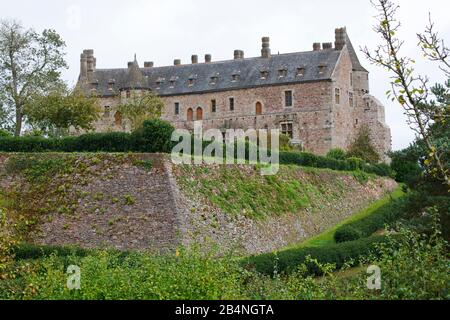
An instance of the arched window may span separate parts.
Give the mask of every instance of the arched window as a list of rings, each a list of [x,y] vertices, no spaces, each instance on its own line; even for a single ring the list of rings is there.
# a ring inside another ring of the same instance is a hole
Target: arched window
[[[257,102],[255,106],[255,109],[256,115],[261,115],[262,113],[262,106],[261,102]]]
[[[122,126],[122,116],[121,112],[117,111],[114,116],[115,125],[118,126]]]
[[[187,111],[187,121],[193,121],[193,109],[191,108],[190,107]]]
[[[203,109],[200,107],[198,107],[196,111],[196,120],[203,120]]]

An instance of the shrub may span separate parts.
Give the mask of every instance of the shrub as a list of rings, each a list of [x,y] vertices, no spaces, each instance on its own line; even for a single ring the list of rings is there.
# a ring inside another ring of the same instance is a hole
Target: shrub
[[[11,133],[3,129],[0,129],[0,137],[11,137],[12,135]]]
[[[329,158],[337,160],[344,160],[346,159],[346,155],[345,151],[339,148],[334,148],[336,149],[332,149],[327,153],[326,157]]]
[[[393,177],[396,175],[395,174],[389,165],[384,163],[380,163],[382,164],[369,165],[365,165],[362,169],[366,172],[375,174],[381,176],[386,176]]]
[[[363,159],[356,157],[349,157],[347,160],[352,171],[353,170],[359,170],[363,169],[364,161]]]
[[[387,241],[387,237],[381,236],[374,236],[354,241],[330,245],[322,247],[303,247],[284,250],[277,253],[269,253],[250,257],[243,260],[243,264],[249,269],[253,269],[258,272],[269,275],[274,275],[274,273],[291,273],[296,271],[299,266],[306,263],[308,255],[322,264],[335,264],[336,268],[340,269],[347,263],[352,262],[351,265],[357,265],[361,258],[367,256],[372,253],[376,255],[375,246],[377,244],[383,243]],[[313,275],[320,275],[321,271],[316,264],[307,264],[307,273]]]
[[[369,163],[379,163],[380,157],[373,145],[372,140],[370,136],[370,128],[364,125],[360,130],[357,136],[350,146],[348,150],[348,156],[352,157],[356,157],[360,158]]]
[[[134,149],[139,151],[152,153],[159,152],[166,153],[170,153],[172,149],[172,144],[171,140],[172,134],[175,129],[170,123],[159,119],[153,120],[146,120],[140,128],[133,132],[132,137],[134,145]]]
[[[345,225],[337,229],[334,236],[335,241],[338,243],[355,240],[361,238],[370,236],[375,232],[385,227],[385,225],[393,222],[399,219],[403,215],[404,215],[410,201],[408,197],[404,197],[392,201],[382,206],[376,210],[370,215]]]
[[[83,257],[88,255],[89,250],[77,247],[71,246],[41,246],[25,243],[16,246],[13,250],[14,256],[16,260],[34,259],[38,259],[46,257],[53,255],[64,257],[73,255]]]
[[[353,227],[351,226],[347,226],[347,225],[340,228],[335,232],[334,237],[336,243],[340,243],[344,242],[353,241],[358,239],[361,238],[361,232]]]
[[[130,133],[112,132],[110,133],[92,133],[86,134],[76,137],[66,137],[56,141],[58,142],[58,151],[71,152],[126,152],[132,149],[133,144]]]

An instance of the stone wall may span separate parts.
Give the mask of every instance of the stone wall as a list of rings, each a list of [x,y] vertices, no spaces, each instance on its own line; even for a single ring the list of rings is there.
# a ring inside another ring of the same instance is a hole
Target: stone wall
[[[51,175],[45,184],[33,187],[21,174],[13,174],[6,169],[10,160],[18,155],[0,154],[0,187],[6,204],[13,205],[12,198],[19,202],[14,207],[17,214],[34,215],[28,219],[38,221],[26,238],[31,242],[48,245],[77,245],[88,248],[115,248],[123,250],[131,249],[157,251],[173,250],[182,244],[188,246],[199,242],[204,248],[208,244],[219,244],[222,250],[235,249],[244,254],[271,251],[307,239],[329,228],[396,188],[396,182],[388,178],[375,178],[361,184],[352,174],[328,170],[292,168],[284,175],[289,179],[309,186],[317,191],[311,195],[308,206],[294,213],[274,213],[264,220],[246,217],[244,213],[234,216],[210,202],[212,195],[198,192],[198,188],[188,188],[182,181],[191,181],[199,185],[210,179],[227,180],[222,174],[229,175],[245,174],[250,179],[260,179],[260,171],[253,166],[231,166],[219,168],[214,166],[174,166],[167,155],[157,155],[81,154],[77,155],[59,154],[32,155],[34,161],[42,157],[52,157],[69,160],[74,169]],[[142,161],[150,161],[152,165],[146,168],[141,165]],[[197,169],[202,169],[205,180],[195,173]],[[261,178],[261,184],[268,181]],[[258,192],[257,188],[251,192]]]

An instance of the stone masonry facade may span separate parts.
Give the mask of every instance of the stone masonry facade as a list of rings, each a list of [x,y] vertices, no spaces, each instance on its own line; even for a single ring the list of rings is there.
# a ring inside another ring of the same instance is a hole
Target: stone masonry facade
[[[363,125],[370,127],[372,140],[383,161],[388,159],[387,154],[391,149],[391,132],[385,121],[384,106],[369,93],[369,73],[360,63],[345,28],[335,29],[335,43],[314,43],[312,51],[276,55],[271,53],[269,38],[263,37],[261,57],[245,58],[243,50],[235,50],[233,60],[213,62],[209,54],[205,55],[205,62],[199,64],[197,55],[193,55],[191,63],[183,64],[176,58],[173,66],[155,67],[153,62],[145,62],[142,69],[135,58],[125,69],[97,69],[93,50],[83,50],[78,85],[87,93],[93,93],[100,97],[102,110],[101,119],[95,124],[96,132],[129,131],[128,123],[117,110],[117,106],[136,94],[151,91],[159,95],[165,104],[162,118],[172,123],[176,128],[192,130],[194,121],[203,120],[203,130],[214,128],[224,132],[228,129],[279,129],[290,137],[293,144],[300,144],[307,151],[323,155],[333,148],[347,149]]]

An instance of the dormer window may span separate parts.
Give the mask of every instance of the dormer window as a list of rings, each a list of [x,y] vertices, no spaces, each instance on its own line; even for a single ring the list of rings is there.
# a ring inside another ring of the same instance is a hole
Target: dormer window
[[[108,90],[112,91],[114,89],[115,81],[114,79],[110,79],[108,82]]]
[[[170,81],[170,86],[172,89],[175,85],[177,80],[177,77],[172,77],[171,79],[170,77],[169,83]]]
[[[278,72],[278,77],[281,78],[286,77],[287,75],[287,69],[283,68],[284,69],[279,69]]]
[[[305,75],[305,71],[306,71],[305,67],[301,67],[297,68],[297,77],[303,77]]]
[[[324,74],[326,71],[327,66],[325,65],[320,65],[318,68],[319,72],[318,70],[319,74]]]
[[[196,77],[195,75],[191,75],[190,77],[189,75],[188,82],[188,86],[193,86],[195,83]]]
[[[216,76],[214,76],[210,78],[210,84],[212,85],[216,85],[218,81],[218,77]]]
[[[156,82],[156,83],[158,87],[162,84],[164,83],[165,79],[166,78],[161,78],[161,77],[157,79]]]
[[[240,80],[240,74],[236,73],[234,74],[232,74],[232,81],[235,82]]]
[[[269,72],[267,71],[261,71],[260,73],[260,77],[262,80],[266,80],[268,78],[269,74]]]

